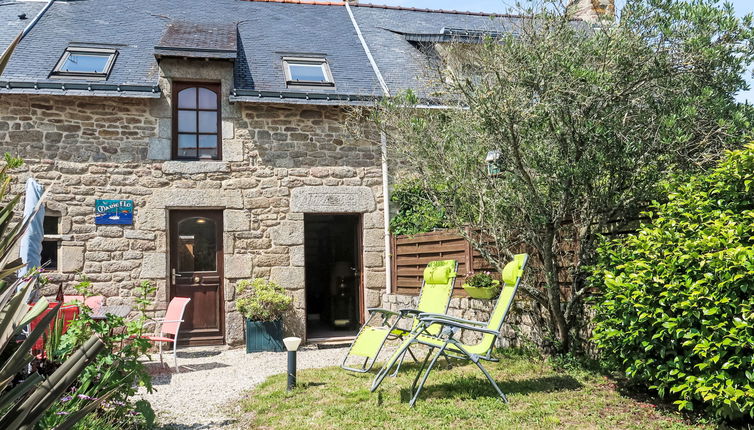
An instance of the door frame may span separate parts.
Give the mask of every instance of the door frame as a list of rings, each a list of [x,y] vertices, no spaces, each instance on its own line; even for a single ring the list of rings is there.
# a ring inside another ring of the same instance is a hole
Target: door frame
[[[166,280],[167,286],[166,291],[168,304],[175,295],[175,286],[172,281],[172,273],[173,263],[177,260],[176,250],[173,246],[173,239],[172,234],[176,232],[177,224],[176,220],[178,212],[183,216],[191,216],[193,215],[211,218],[215,221],[218,229],[217,234],[219,241],[217,249],[217,270],[219,278],[218,295],[219,299],[218,308],[218,323],[220,335],[220,343],[213,340],[195,339],[195,340],[184,338],[178,343],[185,345],[222,345],[226,344],[225,317],[225,297],[224,292],[225,286],[224,263],[224,208],[168,208],[167,249],[167,255],[168,261],[167,267],[168,271]]]
[[[364,252],[363,239],[364,234],[363,223],[364,213],[358,213],[328,212],[324,213],[316,212],[318,213],[304,213],[303,227],[304,229],[304,241],[303,246],[305,251],[306,243],[306,216],[352,216],[358,218],[355,226],[356,232],[356,246],[357,250],[356,263],[359,273],[356,291],[358,307],[358,320],[360,325],[364,324],[366,320],[365,313],[365,304],[366,296],[365,291],[363,257]],[[303,305],[304,315],[304,341],[308,341],[310,337],[308,331],[308,302],[306,296],[308,287],[305,276]],[[304,250],[304,269],[306,272],[306,265],[307,263]]]

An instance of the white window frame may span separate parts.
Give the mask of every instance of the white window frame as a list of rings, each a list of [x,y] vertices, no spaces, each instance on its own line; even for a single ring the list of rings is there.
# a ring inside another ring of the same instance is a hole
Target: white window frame
[[[330,70],[329,65],[326,59],[321,57],[283,57],[282,59],[286,82],[287,87],[324,87],[335,88],[335,83]],[[297,65],[319,65],[322,69],[325,81],[311,81],[293,80],[290,68],[290,64]]]
[[[65,50],[52,72],[51,77],[59,76],[79,78],[98,79],[106,80],[108,78],[118,54],[118,51],[114,49],[99,48],[83,47],[72,47],[68,46]],[[98,73],[90,72],[75,72],[60,70],[67,61],[71,54],[75,54],[105,56],[109,56],[108,60],[103,71]]]

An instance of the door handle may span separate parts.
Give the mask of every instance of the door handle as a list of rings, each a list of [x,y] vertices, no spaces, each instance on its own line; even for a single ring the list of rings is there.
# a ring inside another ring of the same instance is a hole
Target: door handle
[[[176,273],[175,268],[172,268],[171,271],[171,280],[172,284],[175,284],[176,282],[176,277],[181,277],[184,275],[178,274]]]

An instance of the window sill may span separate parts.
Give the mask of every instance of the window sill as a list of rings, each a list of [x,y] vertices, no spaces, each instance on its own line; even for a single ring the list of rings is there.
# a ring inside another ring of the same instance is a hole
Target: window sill
[[[72,241],[73,239],[73,235],[67,234],[45,234],[43,238],[43,241],[59,241],[57,242],[66,241]]]
[[[163,162],[162,171],[166,174],[196,174],[203,173],[226,172],[230,171],[229,163],[218,160],[208,161],[196,160],[188,160],[184,161],[172,160]]]

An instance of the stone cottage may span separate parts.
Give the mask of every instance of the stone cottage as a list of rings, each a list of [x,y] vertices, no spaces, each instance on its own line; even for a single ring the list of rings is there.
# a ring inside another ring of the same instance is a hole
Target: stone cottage
[[[82,273],[92,281],[95,293],[106,295],[108,304],[132,303],[132,289],[143,279],[157,284],[156,304],[162,310],[173,295],[192,298],[184,326],[185,338],[193,344],[237,344],[243,341],[243,323],[234,306],[234,285],[243,278],[266,277],[286,287],[294,297],[295,310],[286,320],[287,331],[310,339],[331,339],[355,334],[366,308],[381,305],[390,292],[386,205],[388,170],[382,156],[385,147],[354,138],[344,124],[353,106],[369,106],[377,98],[410,88],[421,90],[420,76],[426,62],[420,45],[445,42],[454,32],[487,29],[492,21],[484,14],[421,10],[336,2],[213,0],[105,0],[40,2],[0,0],[0,48],[4,49],[24,26],[27,30],[0,76],[0,150],[26,159],[19,183],[32,176],[52,191],[46,209],[43,261],[48,261],[49,295],[61,284],[69,291]]]

